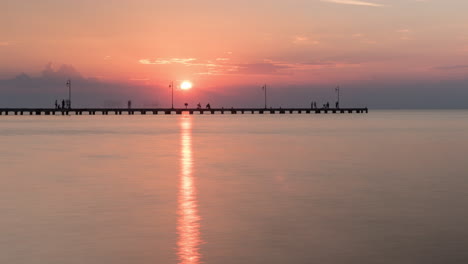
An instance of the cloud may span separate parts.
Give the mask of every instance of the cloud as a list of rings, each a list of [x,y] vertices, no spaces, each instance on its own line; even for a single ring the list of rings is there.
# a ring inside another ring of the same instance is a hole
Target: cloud
[[[377,7],[381,7],[385,5],[369,2],[365,1],[351,0],[320,0],[323,2],[327,2],[339,4],[352,5],[360,6]]]
[[[260,63],[240,64],[236,65],[237,70],[233,73],[240,74],[247,74],[262,75],[266,75],[277,74],[281,72],[281,70],[292,68],[290,67],[291,66],[272,63],[264,62],[265,63]]]
[[[139,63],[147,65],[156,65],[175,64],[180,64],[189,65],[194,64],[192,63],[198,59],[192,58],[167,58],[163,59],[159,58],[154,60],[147,59],[143,59],[139,60]]]
[[[74,106],[79,107],[93,106],[94,107],[111,106],[116,107],[124,106],[126,101],[130,99],[134,101],[141,106],[145,104],[149,104],[154,105],[158,100],[157,96],[158,92],[154,87],[149,88],[145,84],[143,80],[126,83],[108,82],[82,76],[72,65],[62,65],[56,68],[49,62],[39,76],[33,76],[23,73],[9,79],[0,79],[0,90],[3,94],[0,97],[0,105],[3,107],[53,107],[55,100],[61,100],[68,97],[68,90],[66,87],[66,82],[69,77],[72,81],[72,96]]]
[[[0,41],[0,47],[5,47],[10,45],[10,43],[5,41]]]
[[[409,29],[400,29],[395,32],[400,33],[402,33],[407,34],[405,33],[409,33],[412,31]]]
[[[202,60],[194,58],[160,58],[155,60],[147,59],[143,59],[139,60],[139,63],[145,65],[158,65],[162,66],[166,65],[180,65],[186,67],[196,67],[198,71],[194,74],[201,75],[280,75],[291,74],[291,71],[286,70],[317,70],[325,68],[339,68],[358,65],[356,63],[338,62],[333,61],[327,62],[303,62],[274,61],[266,59],[262,61],[258,62],[237,63],[228,58],[218,58],[211,60]]]
[[[430,81],[410,82],[393,80],[355,81],[341,82],[341,86],[344,91],[343,106],[368,106],[372,108],[467,108],[468,84],[468,79],[453,81]],[[132,100],[134,107],[170,107],[171,98],[170,91],[166,85],[159,87],[147,86],[135,81],[128,83],[106,82],[90,78],[83,77],[72,79],[73,83],[72,93],[73,107],[125,107],[127,101]],[[65,85],[69,73],[78,72],[71,66],[61,66],[57,68],[47,65],[41,75],[35,77],[23,73],[11,79],[0,79],[0,107],[53,107],[55,100],[61,100],[68,97],[68,90]],[[275,83],[271,81],[269,101],[272,106],[294,107],[309,106],[311,100],[323,103],[334,100],[333,86],[310,83],[300,84],[289,84]],[[182,103],[187,102],[191,105],[201,102],[210,102],[212,106],[232,106],[261,107],[263,103],[263,95],[258,85],[253,88],[252,84],[241,86],[229,86],[225,84],[222,89],[214,91],[200,90],[196,98],[180,97],[177,101],[177,107],[183,107]],[[328,61],[294,63],[266,60],[262,62],[246,64],[230,64],[226,66],[238,73],[243,72],[250,74],[287,74],[289,70],[305,68],[310,69],[349,67],[350,64]],[[467,65],[445,66],[440,68],[468,68],[468,64]],[[254,78],[258,80],[266,80],[263,78]]]
[[[195,58],[166,58],[164,59],[157,59],[153,60],[147,59],[141,59],[140,58],[139,63],[145,65],[183,65],[188,67],[193,66],[209,67],[210,68],[218,67],[219,65],[216,64],[210,61],[201,61]],[[219,61],[219,59],[216,60]]]
[[[451,65],[449,66],[442,66],[436,67],[433,69],[442,70],[453,70],[464,69],[468,69],[468,65]]]
[[[316,45],[320,44],[320,42],[316,40],[312,40],[309,38],[305,36],[295,36],[292,42],[297,45]]]
[[[41,72],[43,78],[50,78],[54,79],[59,78],[70,78],[81,79],[84,77],[71,65],[65,65],[67,64],[61,65],[58,69],[54,69],[54,65],[52,63],[48,63],[45,67],[45,69]]]

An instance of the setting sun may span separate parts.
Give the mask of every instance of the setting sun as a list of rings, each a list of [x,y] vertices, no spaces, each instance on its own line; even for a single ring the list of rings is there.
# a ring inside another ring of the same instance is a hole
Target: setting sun
[[[188,81],[183,81],[180,86],[181,89],[184,90],[188,90],[192,88],[192,83]]]

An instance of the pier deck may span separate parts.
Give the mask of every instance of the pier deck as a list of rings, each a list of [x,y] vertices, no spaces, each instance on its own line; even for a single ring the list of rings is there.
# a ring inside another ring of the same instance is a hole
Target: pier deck
[[[368,108],[316,108],[318,109],[305,108],[223,108],[200,109],[196,108],[173,108],[130,108],[81,108],[65,109],[43,108],[0,108],[0,115],[97,115],[123,115],[121,114],[132,115],[136,114],[143,115],[149,114],[156,115],[161,114],[168,115],[175,114],[179,115],[183,113],[192,114],[273,114],[329,114],[327,113],[337,114],[368,113]]]

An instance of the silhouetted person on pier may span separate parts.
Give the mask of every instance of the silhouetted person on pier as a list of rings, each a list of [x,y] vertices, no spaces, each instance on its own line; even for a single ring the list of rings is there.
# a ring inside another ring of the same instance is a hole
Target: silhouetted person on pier
[[[131,106],[132,104],[130,99],[128,102],[128,109],[131,109]]]
[[[201,109],[201,104],[199,102],[197,105],[197,109]]]
[[[328,110],[330,106],[329,102],[327,102],[326,107]]]
[[[187,110],[188,104],[188,103],[183,104],[185,105],[185,106]]]
[[[336,109],[340,108],[339,107],[339,102],[336,102]]]
[[[211,107],[209,103],[206,105],[207,110],[208,109],[211,109]]]
[[[58,109],[58,102],[59,101],[55,100],[55,109]]]
[[[65,100],[62,100],[62,104],[60,105],[62,105],[62,109],[65,109]]]

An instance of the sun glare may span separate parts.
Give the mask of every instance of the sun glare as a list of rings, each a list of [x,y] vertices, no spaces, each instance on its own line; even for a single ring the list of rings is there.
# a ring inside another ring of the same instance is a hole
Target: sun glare
[[[181,89],[184,90],[188,90],[192,88],[192,83],[188,81],[183,81],[180,86]]]

